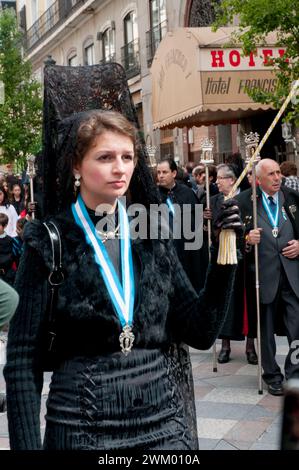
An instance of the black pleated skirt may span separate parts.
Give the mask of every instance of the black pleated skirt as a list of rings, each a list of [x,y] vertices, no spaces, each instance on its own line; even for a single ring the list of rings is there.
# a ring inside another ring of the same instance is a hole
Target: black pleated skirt
[[[191,450],[194,445],[185,400],[190,400],[189,396],[184,396],[184,389],[181,382],[185,380],[181,364],[170,355],[159,350],[144,350],[136,348],[126,357],[120,352],[92,358],[78,357],[65,361],[61,367],[53,373],[47,405],[46,425],[44,448],[50,450],[102,450],[133,449],[146,450],[156,449],[178,450]]]

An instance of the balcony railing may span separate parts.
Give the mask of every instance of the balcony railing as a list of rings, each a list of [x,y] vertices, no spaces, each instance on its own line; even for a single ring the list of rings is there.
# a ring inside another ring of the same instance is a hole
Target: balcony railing
[[[107,56],[102,58],[99,63],[103,65],[104,64],[112,62],[115,62],[116,61],[116,57],[115,54],[111,54]]]
[[[156,51],[158,47],[159,44],[165,35],[167,31],[167,21],[165,21],[149,30],[146,34],[147,59],[148,67],[150,67]]]
[[[139,46],[139,40],[137,39],[130,42],[121,48],[121,58],[122,64],[125,70],[128,79],[139,74],[140,73],[140,69]]]
[[[38,19],[28,30],[26,36],[26,48],[28,52],[34,47],[44,40],[51,32],[58,28],[59,25],[72,15],[75,10],[84,4],[88,0],[56,0]]]

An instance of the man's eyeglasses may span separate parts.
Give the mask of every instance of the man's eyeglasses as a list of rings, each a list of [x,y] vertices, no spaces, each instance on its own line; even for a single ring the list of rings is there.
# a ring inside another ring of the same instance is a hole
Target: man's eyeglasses
[[[220,180],[231,178],[231,176],[217,176],[217,179]]]

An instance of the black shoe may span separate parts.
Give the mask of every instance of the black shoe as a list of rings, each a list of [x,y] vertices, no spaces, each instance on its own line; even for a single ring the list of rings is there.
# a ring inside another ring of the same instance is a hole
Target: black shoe
[[[276,396],[280,396],[283,395],[283,387],[282,382],[278,381],[273,383],[268,384],[268,392],[272,395]]]
[[[255,351],[248,351],[250,352],[246,352],[247,360],[248,363],[253,365],[257,365],[258,363],[258,359],[257,355]]]
[[[230,358],[230,354],[231,350],[229,349],[221,349],[218,356],[218,363],[225,363],[229,362]]]
[[[6,411],[6,395],[3,393],[1,393],[0,396],[0,411],[1,413]]]

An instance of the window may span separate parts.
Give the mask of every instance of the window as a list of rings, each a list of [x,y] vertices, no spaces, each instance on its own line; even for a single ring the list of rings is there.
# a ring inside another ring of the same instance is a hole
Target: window
[[[165,21],[166,21],[166,4],[165,0],[150,0],[150,16],[151,28],[157,26]]]
[[[127,77],[128,79],[140,73],[139,50],[138,30],[137,21],[137,17],[136,12],[132,11],[126,15],[124,19],[124,39],[125,45],[121,49],[122,59],[122,63],[126,71]]]
[[[84,48],[84,64],[87,65],[92,65],[95,63],[94,50],[94,43],[90,44]]]
[[[165,35],[167,31],[166,0],[150,0],[150,30],[146,33],[147,55],[148,66],[150,66],[158,46],[162,39]]]
[[[77,56],[76,53],[73,54],[68,57],[68,65],[71,66],[77,66],[78,64]]]
[[[32,20],[32,24],[37,21],[38,17],[38,0],[32,0],[31,3],[31,10]]]
[[[124,19],[124,34],[125,44],[131,43],[133,41],[138,38],[138,31],[136,13],[133,11],[129,12]]]
[[[110,62],[115,60],[115,29],[109,28],[104,31],[104,32],[102,36],[102,53],[103,61],[106,62]]]

